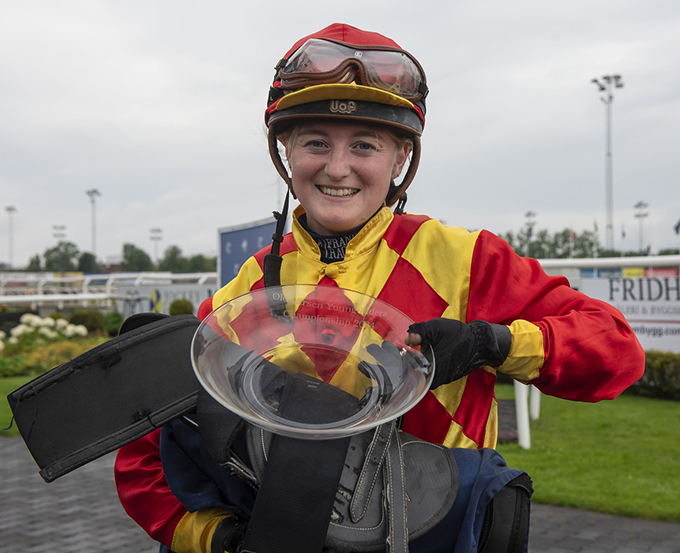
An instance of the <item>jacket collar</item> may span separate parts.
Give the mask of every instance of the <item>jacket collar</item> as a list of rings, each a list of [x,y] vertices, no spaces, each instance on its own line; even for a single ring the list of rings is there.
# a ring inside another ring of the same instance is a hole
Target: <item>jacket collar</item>
[[[355,258],[371,251],[376,248],[394,217],[393,213],[388,207],[384,207],[373,216],[347,245],[344,261],[350,261]],[[299,218],[306,210],[300,205],[295,208],[293,214],[292,233],[299,251],[303,254],[316,260],[320,260],[320,251],[316,242],[299,222]]]

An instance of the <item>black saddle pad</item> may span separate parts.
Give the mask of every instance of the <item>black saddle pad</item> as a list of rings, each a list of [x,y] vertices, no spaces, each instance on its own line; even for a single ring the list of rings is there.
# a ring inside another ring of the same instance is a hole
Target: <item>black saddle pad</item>
[[[9,394],[8,399],[17,426],[45,481],[49,482],[148,433],[173,419],[195,410],[196,398],[200,385],[194,374],[190,357],[191,340],[201,320],[189,314],[161,319],[131,330],[51,370]]]

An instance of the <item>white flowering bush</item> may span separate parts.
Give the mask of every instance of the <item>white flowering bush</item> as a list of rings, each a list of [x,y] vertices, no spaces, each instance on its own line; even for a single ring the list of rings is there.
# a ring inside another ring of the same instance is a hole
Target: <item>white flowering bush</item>
[[[0,332],[0,376],[12,376],[38,374],[54,367],[86,351],[106,339],[102,337],[88,337],[88,329],[83,325],[70,323],[65,319],[61,318],[43,317],[33,314],[27,313],[20,318],[19,324],[11,329],[8,336],[5,332]]]
[[[57,341],[75,337],[85,337],[88,333],[87,328],[83,325],[75,325],[70,323],[65,319],[55,319],[51,317],[44,318],[34,314],[26,313],[20,319],[20,323],[9,331],[11,336],[8,342],[11,346],[24,345],[30,347],[36,343],[40,344],[49,341]]]

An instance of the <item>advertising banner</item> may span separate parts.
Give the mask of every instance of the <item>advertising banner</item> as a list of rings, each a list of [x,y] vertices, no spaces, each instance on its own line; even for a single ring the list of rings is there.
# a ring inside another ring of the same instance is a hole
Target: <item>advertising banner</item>
[[[218,259],[219,286],[224,286],[235,277],[243,264],[248,258],[272,242],[272,236],[275,231],[276,221],[272,217],[248,224],[225,227],[218,229],[219,252]]]
[[[660,275],[634,278],[584,278],[581,282],[581,290],[589,296],[608,302],[619,310],[625,316],[645,350],[659,350],[680,353],[680,279],[675,268],[674,272],[661,272],[649,273]]]

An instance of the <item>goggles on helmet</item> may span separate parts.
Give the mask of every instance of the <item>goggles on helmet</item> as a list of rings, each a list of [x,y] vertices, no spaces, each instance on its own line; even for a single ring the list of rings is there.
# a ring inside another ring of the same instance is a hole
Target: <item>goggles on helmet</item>
[[[310,39],[305,43],[287,60],[282,60],[279,74],[282,88],[287,90],[327,83],[351,83],[359,76],[361,84],[387,91],[409,100],[416,101],[425,98],[428,92],[424,71],[416,59],[404,50],[387,46],[362,46],[339,42],[328,39]]]

